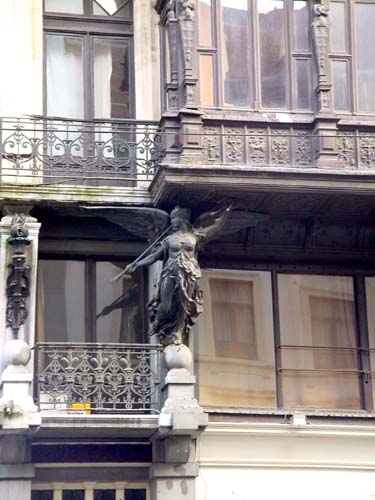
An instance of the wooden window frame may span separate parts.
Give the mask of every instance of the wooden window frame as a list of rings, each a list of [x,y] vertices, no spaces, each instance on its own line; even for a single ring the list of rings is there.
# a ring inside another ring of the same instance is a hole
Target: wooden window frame
[[[258,112],[275,112],[286,113],[290,112],[305,113],[313,113],[314,107],[312,85],[314,67],[313,66],[312,42],[311,35],[309,35],[309,49],[305,51],[297,50],[294,46],[294,19],[293,0],[284,0],[284,12],[286,55],[286,108],[275,108],[263,107],[261,103],[260,47],[259,40],[259,22],[257,8],[257,0],[248,0],[248,21],[250,46],[247,53],[250,76],[250,106],[237,106],[224,103],[224,95],[221,58],[222,50],[222,42],[221,0],[212,0],[211,11],[212,41],[211,46],[199,45],[199,40],[197,34],[198,58],[202,55],[211,55],[213,59],[213,84],[214,104],[210,106],[200,104],[204,108],[213,108],[222,107],[226,109],[247,110]],[[297,108],[297,97],[296,60],[310,60],[310,82],[309,93],[310,105],[309,109]],[[309,11],[309,24],[312,19],[311,5]],[[197,21],[199,24],[199,6],[197,7]]]
[[[135,106],[135,76],[134,41],[133,2],[130,1],[130,17],[126,18],[107,16],[92,15],[92,0],[83,0],[84,8],[84,15],[72,14],[44,12],[43,20],[44,24],[44,39],[43,96],[44,94],[43,104],[44,114],[47,115],[46,36],[49,34],[72,36],[76,36],[82,39],[83,43],[83,78],[84,86],[83,90],[84,100],[84,120],[94,120],[94,70],[93,66],[94,44],[94,39],[121,40],[126,40],[129,47],[129,118],[134,118],[136,113]],[[108,117],[109,122],[112,119]]]

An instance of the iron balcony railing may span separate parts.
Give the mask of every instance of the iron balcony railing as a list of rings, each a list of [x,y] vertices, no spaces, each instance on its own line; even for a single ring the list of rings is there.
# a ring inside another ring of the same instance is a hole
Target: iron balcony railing
[[[27,118],[0,118],[0,169],[2,182],[11,182],[43,184],[67,183],[85,185],[134,185],[134,181],[148,181],[152,178],[159,163],[163,157],[160,135],[157,122],[132,120],[103,120],[81,121],[47,117],[31,117]]]
[[[91,414],[95,413],[112,412],[132,413],[158,412],[160,404],[160,383],[161,379],[160,364],[161,346],[144,344],[97,344],[89,343],[85,344],[61,343],[37,343],[34,348],[35,355],[34,366],[34,395],[37,406],[42,410],[57,410],[67,412],[74,412],[79,411]]]

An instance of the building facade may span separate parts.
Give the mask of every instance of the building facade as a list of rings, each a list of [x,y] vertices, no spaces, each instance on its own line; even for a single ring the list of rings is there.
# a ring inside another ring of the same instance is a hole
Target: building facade
[[[374,181],[375,163],[375,64],[370,50],[375,36],[375,1],[369,0],[6,0],[0,2],[0,206],[0,343],[1,347],[0,458],[0,498],[26,500],[177,500],[334,498],[367,500],[375,497],[374,355],[375,349],[375,221]],[[162,261],[115,280],[160,234],[163,217],[177,205],[189,209],[194,223],[210,211],[229,206],[232,215],[219,233],[198,250],[205,309],[182,347],[163,348],[155,336],[149,337],[147,304],[154,295],[163,265]]]

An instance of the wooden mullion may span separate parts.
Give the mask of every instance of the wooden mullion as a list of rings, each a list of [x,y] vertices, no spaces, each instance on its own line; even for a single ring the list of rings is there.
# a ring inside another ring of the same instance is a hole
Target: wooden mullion
[[[361,274],[354,277],[354,286],[356,302],[356,324],[357,328],[358,354],[359,371],[361,369],[362,375],[360,378],[360,385],[362,404],[362,408],[368,411],[373,411],[373,395],[371,371],[371,363],[369,349],[369,340],[367,314],[366,298],[365,279]]]

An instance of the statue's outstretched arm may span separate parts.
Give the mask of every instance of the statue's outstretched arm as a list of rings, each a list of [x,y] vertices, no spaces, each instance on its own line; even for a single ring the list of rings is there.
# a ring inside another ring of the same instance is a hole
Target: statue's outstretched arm
[[[229,206],[208,212],[205,213],[200,216],[195,223],[195,227],[198,234],[202,239],[210,239],[219,234],[223,229],[227,222],[232,207],[230,204]]]
[[[147,256],[140,260],[132,263],[127,266],[126,265],[125,272],[130,274],[134,272],[137,268],[142,267],[146,267],[164,258],[164,246],[160,245],[156,247],[154,251]]]

